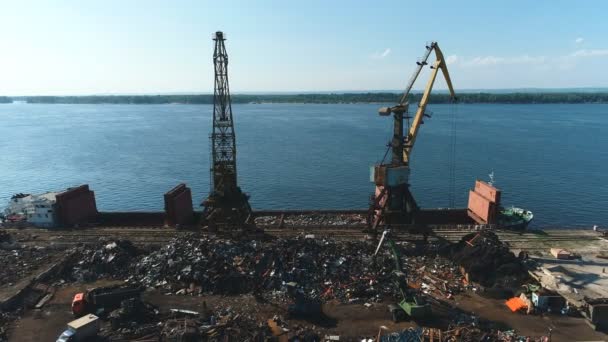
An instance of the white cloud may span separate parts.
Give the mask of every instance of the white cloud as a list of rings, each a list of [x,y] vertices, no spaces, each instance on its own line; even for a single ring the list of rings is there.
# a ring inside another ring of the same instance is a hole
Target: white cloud
[[[579,44],[583,43],[584,39],[585,38],[579,37],[575,39],[575,43]]]
[[[526,54],[518,56],[498,56],[490,55],[484,56],[466,57],[454,55],[446,57],[446,63],[457,68],[482,68],[485,70],[501,70],[510,67],[525,67],[531,70],[541,71],[554,70],[565,71],[578,69],[583,59],[598,59],[600,60],[608,58],[608,49],[580,49],[570,53],[551,56],[533,56]]]
[[[460,58],[456,55],[451,55],[446,58],[446,62],[449,66],[450,65],[458,63],[459,59]]]
[[[468,61],[466,61],[462,64],[469,65],[475,65],[480,66],[495,65],[503,63],[506,59],[502,57],[488,56],[477,56],[479,57],[475,57]]]
[[[382,59],[386,57],[391,53],[391,49],[390,48],[386,48],[382,53],[373,53],[371,57],[375,59]]]
[[[468,60],[463,59],[461,64],[465,66],[490,66],[501,65],[524,64],[543,64],[546,60],[546,56],[532,56],[526,55],[510,57],[499,57],[489,55],[491,56],[480,56],[474,57]]]
[[[574,57],[587,57],[604,56],[608,56],[608,49],[598,49],[592,50],[582,49],[574,52],[569,56]]]

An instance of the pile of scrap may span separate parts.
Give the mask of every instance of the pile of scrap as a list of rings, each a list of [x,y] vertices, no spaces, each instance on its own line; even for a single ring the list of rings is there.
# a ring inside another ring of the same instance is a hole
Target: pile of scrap
[[[309,296],[326,300],[337,299],[343,302],[351,302],[358,299],[378,298],[386,295],[393,296],[397,294],[390,281],[393,264],[387,252],[380,265],[373,265],[370,261],[374,248],[371,244],[359,241],[341,242],[325,239],[315,239],[302,237],[279,239],[265,243],[257,241],[234,241],[215,238],[189,236],[175,239],[162,248],[147,255],[131,265],[129,281],[179,294],[216,294],[273,293],[286,291],[286,284],[293,283]]]
[[[145,253],[132,245],[129,241],[106,240],[92,246],[79,247],[73,251],[73,263],[62,276],[67,281],[86,282],[104,278],[125,280],[130,283],[160,290],[166,294],[201,295],[205,294],[234,295],[250,293],[270,299],[289,300],[289,287],[297,289],[309,298],[324,301],[337,300],[343,303],[377,302],[387,298],[400,298],[399,290],[392,284],[394,261],[390,251],[384,249],[374,258],[375,244],[364,241],[339,241],[311,236],[301,236],[267,241],[241,240],[237,241],[215,237],[190,234],[175,238],[161,248]],[[411,283],[427,294],[439,298],[450,298],[466,288],[458,265],[448,258],[437,257],[436,251],[417,253],[413,244],[399,243],[398,247],[407,255],[402,261]],[[462,258],[456,260],[467,261],[462,251],[454,249]]]
[[[446,299],[450,299],[456,294],[460,293],[465,290],[465,286],[462,281],[463,277],[459,270],[458,266],[449,260],[437,257],[421,256],[407,256],[408,275],[410,275],[412,284],[416,284],[421,288],[423,293],[430,295],[436,298]]]
[[[366,218],[364,215],[355,213],[303,213],[301,214],[286,213],[279,215],[265,215],[263,214],[255,218],[256,225],[261,226],[269,226],[282,227],[286,226],[297,227],[307,226],[314,227],[318,226],[329,227],[333,226],[338,227],[345,227],[362,226],[366,225]]]
[[[165,340],[170,341],[196,341],[201,340],[202,335],[200,329],[199,330],[200,323],[193,319],[189,318],[180,318],[178,319],[170,319],[164,322],[162,328],[161,335]]]
[[[284,224],[295,226],[303,226],[308,225],[317,226],[338,226],[361,225],[366,224],[366,218],[360,214],[303,214],[301,215],[293,215],[285,216]]]
[[[119,308],[112,311],[108,316],[112,325],[113,329],[116,329],[128,327],[140,327],[147,323],[151,323],[159,313],[159,310],[151,304],[144,302],[138,297],[123,300],[120,304]]]
[[[512,330],[502,330],[485,328],[472,324],[454,326],[446,330],[442,330],[437,328],[420,327],[414,328],[411,327],[398,332],[381,335],[377,342],[426,341],[490,341],[511,342],[515,341],[542,342],[549,341],[549,336],[523,336],[518,334]]]
[[[76,248],[73,252],[76,263],[73,268],[68,270],[68,274],[64,275],[68,280],[73,280],[81,282],[93,281],[104,277],[122,279],[128,275],[128,267],[133,259],[141,253],[129,240],[119,240],[109,239],[101,241],[95,245]]]
[[[515,256],[504,243],[502,243],[494,232],[487,230],[476,233],[466,234],[458,243],[448,246],[442,252],[460,266],[463,274],[468,282],[475,282],[485,287],[494,287],[517,288],[528,278],[528,273],[520,259]]]
[[[2,281],[0,287],[7,286],[11,286],[20,280],[30,275],[38,269],[48,263],[51,257],[59,251],[46,247],[29,246],[23,248],[8,250],[0,249],[0,259],[6,267],[0,268],[0,278]]]
[[[386,333],[387,327],[381,327],[377,341],[384,341],[388,342],[399,341],[473,341],[502,341],[506,342],[523,341],[540,341],[545,342],[549,340],[547,336],[524,336],[517,334],[515,330],[507,330],[503,324],[498,324],[494,322],[482,319],[479,316],[455,309],[450,322],[446,328],[428,327],[424,326],[407,328],[401,331]]]
[[[229,342],[254,341],[320,341],[319,335],[310,329],[299,326],[290,326],[278,317],[271,319],[266,322],[259,321],[248,315],[238,313],[230,309],[224,309],[217,311],[198,312],[186,310],[173,309],[168,313],[156,315],[154,319],[143,322],[136,322],[128,319],[123,321],[121,325],[113,325],[103,330],[101,335],[110,340],[180,341],[225,341]]]

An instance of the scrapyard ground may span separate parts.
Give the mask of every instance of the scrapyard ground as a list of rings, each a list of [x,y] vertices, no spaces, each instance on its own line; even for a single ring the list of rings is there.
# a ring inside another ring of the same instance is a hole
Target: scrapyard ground
[[[47,341],[57,337],[59,333],[65,329],[66,323],[73,319],[70,309],[71,300],[74,293],[83,290],[89,286],[104,285],[108,282],[100,282],[81,286],[67,286],[58,290],[53,300],[39,312],[31,311],[14,324],[12,335],[8,341]],[[210,310],[232,307],[243,315],[250,315],[254,317],[260,322],[264,322],[275,315],[285,316],[286,310],[285,305],[261,304],[251,295],[243,295],[226,297],[222,296],[196,296],[164,295],[156,291],[145,292],[144,300],[165,309],[177,308],[187,310],[202,311],[206,305]],[[333,334],[356,336],[375,335],[379,326],[384,325],[395,328],[406,327],[409,323],[402,323],[395,325],[385,319],[388,317],[385,305],[376,305],[369,309],[361,305],[350,305],[328,304],[324,308],[330,318],[326,322],[319,322],[319,328]],[[314,325],[305,321],[290,320],[290,325],[302,324],[308,326]]]
[[[479,296],[472,291],[468,290],[454,296],[453,300],[442,299],[443,305],[434,304],[434,319],[429,322],[421,322],[421,325],[445,328],[453,321],[453,311],[450,306],[458,307],[467,313],[476,315],[482,320],[489,320],[497,323],[496,327],[504,330],[515,329],[519,335],[536,336],[546,335],[549,328],[553,328],[551,341],[606,340],[606,335],[594,331],[586,324],[584,319],[559,315],[528,315],[510,312],[504,304],[504,300],[487,299]],[[416,322],[393,323],[385,305],[393,301],[386,298],[378,302],[373,302],[370,308],[363,305],[366,301],[362,301],[355,304],[343,304],[336,300],[329,300],[324,305],[325,320],[314,323],[301,320],[289,319],[289,328],[293,329],[300,325],[310,328],[320,335],[341,335],[341,342],[347,337],[375,337],[380,326],[384,325],[391,331],[399,331],[410,326],[415,326]],[[105,276],[98,280],[84,283],[80,281],[56,284],[56,291],[53,298],[40,310],[28,310],[9,326],[9,341],[54,340],[65,328],[66,323],[73,319],[70,309],[70,305],[73,294],[88,288],[106,285],[118,282]],[[143,299],[159,307],[162,312],[171,309],[185,309],[200,311],[204,308],[204,302],[210,309],[220,311],[228,308],[242,315],[250,316],[258,322],[263,323],[276,315],[286,318],[287,303],[283,300],[274,301],[270,298],[270,303],[261,303],[250,293],[227,296],[211,294],[205,294],[198,296],[167,294],[168,290],[152,289],[145,292]],[[64,253],[61,249],[49,248],[49,261]],[[49,240],[35,238],[37,246],[48,244]],[[11,286],[2,283],[0,292],[10,292]],[[25,277],[40,273],[41,269],[36,269],[27,274],[20,274]],[[61,245],[61,239],[51,239],[54,245]],[[57,236],[66,232],[55,232]]]
[[[514,328],[520,335],[535,336],[546,335],[548,328],[553,326],[552,341],[598,341],[605,340],[606,335],[594,331],[585,323],[584,319],[557,315],[537,316],[510,313],[502,301],[483,298],[476,295],[456,296],[455,304],[459,307],[474,313],[481,318],[497,322],[504,326]],[[309,327],[314,326],[321,336],[325,334],[342,336],[373,337],[377,335],[379,327],[383,325],[391,331],[398,331],[417,324],[413,322],[392,323],[385,303],[376,303],[369,309],[360,304],[347,304],[329,303],[324,306],[324,311],[330,319],[326,324],[314,325],[306,321],[290,320],[290,326],[301,324]],[[107,285],[107,280],[83,285],[73,285],[63,287],[57,291],[53,299],[41,310],[30,310],[12,326],[9,341],[52,341],[65,329],[66,323],[73,319],[70,307],[73,294],[89,287]],[[238,308],[242,313],[255,316],[261,323],[276,315],[284,315],[286,309],[284,305],[279,307],[269,304],[259,304],[251,294],[231,297],[215,296],[196,297],[173,295],[169,296],[153,291],[145,294],[144,299],[164,309],[178,308],[197,311],[202,309],[205,302],[212,310],[215,306],[220,309],[227,307]],[[435,324],[447,321],[446,309],[440,310],[433,308],[443,316],[434,320]]]

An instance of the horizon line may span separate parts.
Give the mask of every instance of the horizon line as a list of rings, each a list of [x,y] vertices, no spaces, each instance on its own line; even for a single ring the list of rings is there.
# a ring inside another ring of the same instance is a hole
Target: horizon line
[[[582,91],[586,92],[601,91],[608,91],[608,87],[523,87],[519,88],[465,88],[455,93],[467,93],[498,92],[502,93],[517,92],[541,92],[545,91],[550,92],[563,92]],[[319,94],[346,94],[369,93],[394,93],[399,94],[404,92],[402,90],[394,89],[369,89],[365,90],[325,90],[277,91],[235,91],[230,95],[296,95]],[[213,95],[213,92],[179,91],[173,91],[169,92],[115,93],[64,94],[44,95],[37,94],[35,95],[0,95],[6,97],[37,97],[54,96],[58,97],[71,96],[77,97],[92,96],[174,96]],[[411,93],[422,93],[423,89],[415,89]],[[436,89],[435,92],[447,92],[447,89]]]

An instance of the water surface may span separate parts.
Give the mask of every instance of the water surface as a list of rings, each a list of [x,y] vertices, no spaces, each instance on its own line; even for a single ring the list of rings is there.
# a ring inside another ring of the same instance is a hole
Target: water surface
[[[608,105],[535,105],[462,104],[429,106],[435,115],[422,126],[412,157],[412,191],[422,207],[445,207],[449,205],[451,134],[456,133],[454,198],[457,207],[466,207],[467,195],[476,178],[487,180],[489,172],[494,171],[497,186],[503,190],[503,203],[526,207],[535,212],[535,227],[589,227],[608,223]],[[18,192],[34,193],[60,189],[86,182],[96,192],[99,210],[163,210],[163,193],[180,182],[185,182],[192,188],[196,205],[209,191],[209,139],[212,105],[60,105],[2,104],[0,108],[0,204],[5,204],[11,195]],[[391,133],[391,119],[376,115],[379,104],[342,104],[320,105],[292,104],[252,104],[233,106],[236,121],[239,181],[245,191],[250,193],[253,208],[366,208],[373,185],[369,181],[369,166],[381,159]],[[456,124],[453,131],[452,120],[455,116]]]

